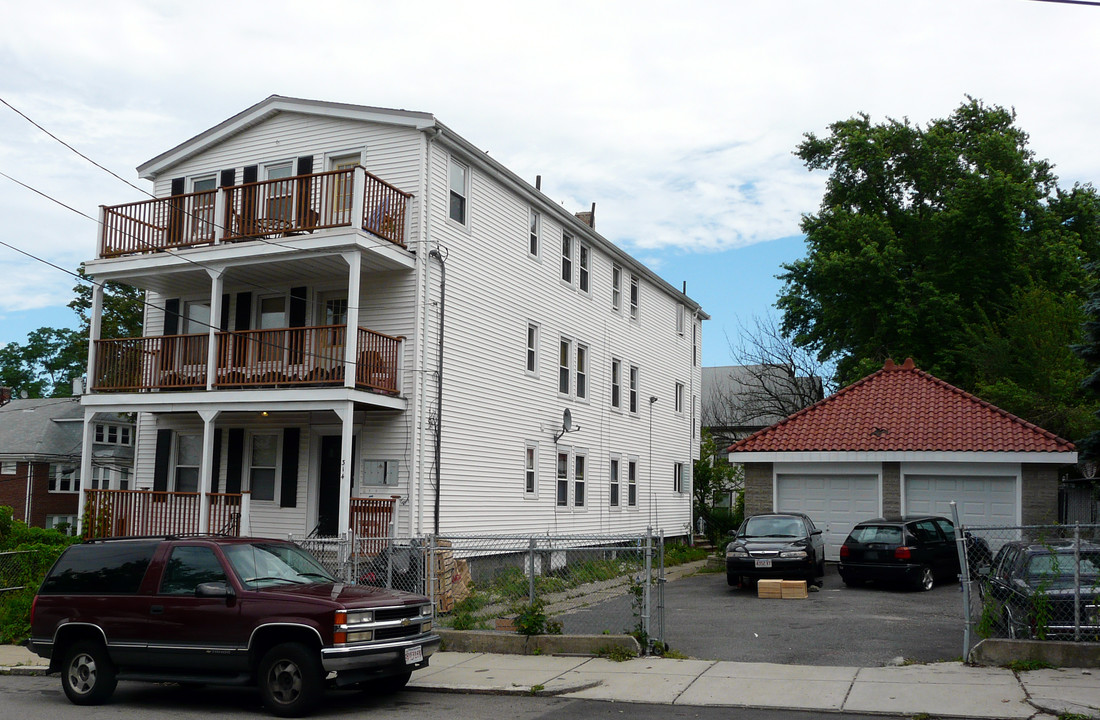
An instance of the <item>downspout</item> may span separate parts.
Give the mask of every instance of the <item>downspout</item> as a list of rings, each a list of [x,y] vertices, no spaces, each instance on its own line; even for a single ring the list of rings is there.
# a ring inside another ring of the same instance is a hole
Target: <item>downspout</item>
[[[419,372],[416,373],[417,392],[419,404],[418,413],[417,473],[416,534],[422,534],[424,526],[424,477],[425,457],[424,424],[427,412],[427,405],[425,388],[426,380],[424,369],[427,363],[427,343],[422,341],[426,334],[429,294],[431,278],[431,262],[425,262],[423,299],[420,326],[420,331],[417,336],[420,348]],[[424,186],[421,207],[424,228],[422,244],[424,248],[430,247],[431,235],[431,212],[432,208],[431,189],[432,161],[432,146],[435,140],[442,132],[438,127],[425,129],[426,138],[424,168]]]
[[[440,529],[441,468],[441,425],[443,397],[444,324],[446,277],[445,256],[437,249],[432,249],[428,256],[439,261],[441,269],[440,294],[440,299],[438,323],[438,351],[437,388],[437,404],[435,424],[435,481],[433,534],[439,535]]]

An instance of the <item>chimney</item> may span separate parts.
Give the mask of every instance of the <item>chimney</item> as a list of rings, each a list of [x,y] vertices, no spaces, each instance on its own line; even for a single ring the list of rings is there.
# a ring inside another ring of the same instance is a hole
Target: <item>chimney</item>
[[[535,184],[536,190],[541,191],[541,175],[537,175],[536,178]]]
[[[593,201],[590,211],[580,211],[575,213],[575,216],[581,221],[593,229],[595,228],[595,215],[596,203]]]

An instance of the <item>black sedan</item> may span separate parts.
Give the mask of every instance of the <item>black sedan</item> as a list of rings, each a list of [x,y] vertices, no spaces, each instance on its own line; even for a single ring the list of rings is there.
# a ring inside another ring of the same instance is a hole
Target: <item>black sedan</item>
[[[937,579],[956,579],[960,568],[953,524],[945,518],[937,516],[908,516],[889,518],[878,518],[858,523],[848,536],[840,550],[839,574],[846,585],[853,586],[869,581],[907,584],[918,590],[930,590]]]
[[[812,584],[824,575],[824,542],[821,530],[817,529],[809,516],[799,513],[768,513],[753,515],[745,520],[726,549],[726,565],[727,581],[730,586],[740,586],[744,579],[775,578],[792,579],[805,579]]]
[[[983,616],[996,634],[1013,638],[1100,640],[1100,545],[1089,541],[1053,540],[1045,542],[1012,541],[1001,547],[979,587],[983,597]]]

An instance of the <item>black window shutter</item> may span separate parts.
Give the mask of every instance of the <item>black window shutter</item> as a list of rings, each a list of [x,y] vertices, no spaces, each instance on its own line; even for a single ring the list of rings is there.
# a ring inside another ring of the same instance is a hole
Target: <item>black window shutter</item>
[[[171,188],[170,192],[172,196],[176,196],[184,194],[185,186],[185,178],[175,178],[171,180]]]
[[[219,328],[221,332],[227,332],[229,329],[229,314],[230,294],[222,294],[221,314]]]
[[[234,330],[240,331],[249,330],[251,323],[251,302],[252,294],[249,292],[242,292],[237,294],[237,298]]]
[[[289,313],[289,323],[290,327],[303,327],[306,323],[306,316],[308,288],[305,286],[291,288],[290,294]]]
[[[180,300],[176,298],[165,300],[164,307],[165,311],[164,320],[163,335],[177,335],[179,332],[180,310]]]
[[[226,484],[226,492],[232,494],[241,493],[244,444],[244,430],[240,428],[229,428],[228,433]]]
[[[155,453],[155,460],[153,486],[153,491],[168,491],[169,468],[171,460],[172,439],[173,431],[165,429],[157,430]]]
[[[239,210],[241,217],[241,235],[249,236],[257,234],[256,221],[257,190],[255,186],[241,189],[241,206]],[[254,165],[244,167],[242,173],[242,184],[256,183],[258,179],[258,166]]]
[[[235,185],[235,169],[228,169],[226,170],[222,170],[220,174],[219,187],[227,187]]]
[[[247,183],[256,182],[258,179],[258,165],[253,165],[244,167],[242,173],[242,183]]]
[[[296,189],[297,227],[310,229],[317,225],[317,213],[311,208],[312,190],[312,177],[300,177],[296,183]],[[314,156],[302,156],[297,159],[297,176],[309,176],[313,171]]]
[[[172,201],[169,206],[169,219],[167,231],[167,241],[169,246],[173,246],[178,244],[182,241],[184,220],[184,210],[182,202]],[[173,197],[183,195],[185,188],[185,178],[176,178],[171,180],[171,188],[170,192]]]
[[[297,159],[297,175],[307,175],[312,173],[314,160],[313,155],[309,156],[302,156]]]
[[[221,446],[222,430],[215,427],[213,441],[214,445],[213,450],[213,457],[211,481],[210,486],[210,493],[219,493],[220,481],[219,473],[221,456]]]
[[[280,507],[296,507],[300,432],[300,428],[285,428],[283,436],[282,469],[281,479],[280,502]]]

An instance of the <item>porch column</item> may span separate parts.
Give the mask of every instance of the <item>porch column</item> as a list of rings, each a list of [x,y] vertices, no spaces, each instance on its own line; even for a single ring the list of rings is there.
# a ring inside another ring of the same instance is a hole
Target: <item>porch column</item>
[[[208,345],[206,379],[206,390],[213,390],[217,375],[217,333],[222,311],[222,300],[224,284],[224,271],[207,268],[207,272],[211,278],[210,317],[208,332]]]
[[[356,363],[358,351],[359,308],[360,298],[361,268],[361,255],[356,251],[344,253],[343,257],[349,266],[348,289],[348,299],[345,353],[345,379],[344,384],[346,388],[354,388],[356,384]]]
[[[101,329],[103,297],[103,289],[101,285],[93,282],[92,289],[90,315],[89,341],[84,392],[90,392],[95,382],[96,358],[96,344],[101,336]]]
[[[352,454],[354,403],[348,402],[341,407],[333,408],[342,422],[339,500],[339,522],[337,530],[340,535],[347,533],[350,527],[350,512],[352,465],[354,459]]]
[[[83,530],[82,525],[86,498],[85,496],[86,490],[90,485],[92,473],[95,410],[85,409],[84,415],[81,450],[80,481],[80,489],[78,493],[77,522],[77,535],[81,537]],[[93,298],[93,313],[95,306]],[[93,319],[98,315],[92,314]],[[92,331],[97,334],[98,329]]]
[[[202,453],[199,472],[199,515],[197,532],[206,533],[208,529],[210,509],[209,502],[213,471],[213,458],[214,424],[221,411],[209,410],[204,410],[198,412],[203,421],[203,430]]]

